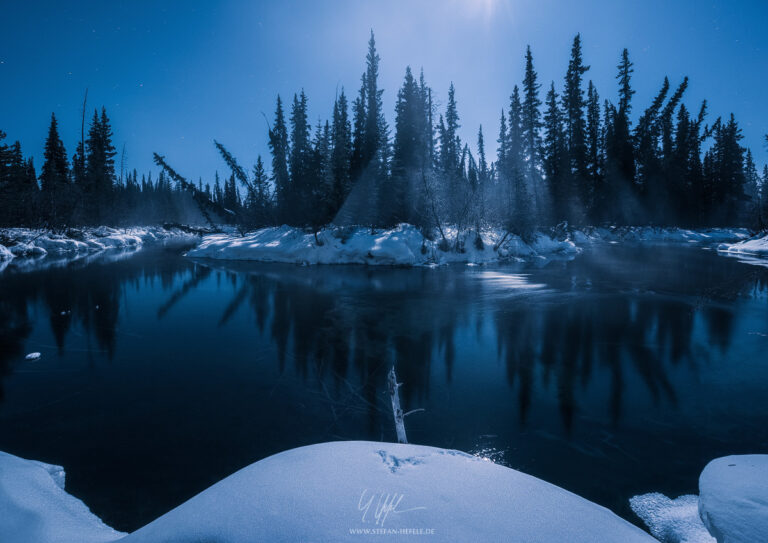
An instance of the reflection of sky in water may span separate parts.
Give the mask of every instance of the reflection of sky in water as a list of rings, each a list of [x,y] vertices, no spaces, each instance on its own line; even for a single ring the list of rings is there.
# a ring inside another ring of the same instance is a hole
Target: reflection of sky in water
[[[506,273],[498,271],[483,271],[475,274],[479,278],[480,278],[485,286],[514,293],[514,291],[527,292],[541,290],[545,289],[547,285],[531,282],[529,274],[520,274]]]

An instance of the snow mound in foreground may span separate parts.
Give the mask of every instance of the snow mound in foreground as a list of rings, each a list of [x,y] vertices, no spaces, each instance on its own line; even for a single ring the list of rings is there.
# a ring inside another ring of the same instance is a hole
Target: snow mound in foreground
[[[718,248],[719,251],[727,253],[766,256],[768,256],[768,235],[745,240],[743,240],[736,243],[727,243],[721,244]]]
[[[359,541],[367,535],[384,534],[387,541],[414,541],[414,531],[421,530],[429,541],[523,541],[531,543],[621,542],[626,543],[655,541],[649,535],[603,508],[555,486],[508,468],[456,451],[421,446],[368,442],[333,442],[298,448],[272,456],[239,471],[126,538],[126,542],[157,542],[215,541],[219,543],[242,543],[254,541]]]
[[[699,479],[699,510],[701,518],[711,534],[717,539],[718,543],[752,543],[768,541],[768,455],[735,455],[715,459],[706,466]]]
[[[501,230],[489,230],[482,233],[482,249],[475,244],[475,233],[464,232],[461,237],[463,251],[450,250],[444,251],[439,248],[439,241],[426,240],[417,228],[411,225],[403,224],[389,230],[378,230],[372,234],[370,228],[354,228],[330,227],[318,232],[316,241],[314,234],[299,228],[286,226],[265,228],[241,237],[230,234],[218,234],[206,236],[198,247],[188,252],[186,256],[230,260],[245,260],[305,264],[358,264],[414,266],[455,262],[472,263],[492,262],[517,257],[528,257],[557,254],[577,254],[580,249],[570,240],[555,240],[539,232],[529,244],[513,234],[505,237]],[[453,246],[456,236],[455,229],[446,229],[446,236]]]
[[[82,502],[64,491],[65,474],[61,467],[22,459],[0,451],[0,541],[18,543],[100,543],[117,540],[124,535],[111,529],[94,516]]]
[[[605,509],[560,488],[514,470],[456,451],[422,446],[369,442],[333,442],[293,449],[254,463],[225,479],[120,541],[127,543],[187,543],[209,541],[220,543],[250,543],[254,541],[359,541],[383,535],[387,541],[425,541],[524,541],[528,543],[654,543],[654,538]],[[0,494],[0,510],[11,514],[0,515],[0,540],[26,543],[111,541],[121,535],[97,523],[80,502],[62,492],[39,464],[3,454],[0,458],[0,488],[11,487]],[[79,527],[78,537],[65,539]],[[24,498],[23,508],[13,504]],[[62,530],[49,530],[61,522]]]
[[[676,499],[671,499],[660,493],[650,493],[632,497],[629,504],[635,513],[647,525],[652,535],[664,543],[716,543],[716,541],[709,533],[699,517],[698,502],[698,496],[692,495],[681,496]]]

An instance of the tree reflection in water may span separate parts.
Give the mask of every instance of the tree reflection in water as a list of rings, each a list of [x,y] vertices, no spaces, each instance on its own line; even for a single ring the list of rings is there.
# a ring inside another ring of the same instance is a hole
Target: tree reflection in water
[[[143,251],[133,255],[102,256],[21,269],[13,263],[0,273],[0,402],[0,447],[73,466],[71,481],[97,512],[123,530],[134,528],[243,465],[282,449],[330,439],[395,439],[385,393],[387,369],[396,360],[404,409],[427,408],[407,420],[412,441],[476,451],[580,493],[631,518],[625,504],[632,492],[660,490],[687,492],[703,462],[714,456],[768,445],[768,435],[751,421],[756,387],[768,377],[755,360],[767,335],[768,268],[746,265],[694,247],[645,248],[612,246],[599,248],[572,259],[483,267],[455,266],[413,269],[285,265],[189,260],[175,252]],[[121,440],[131,435],[130,447],[97,449],[123,466],[121,485],[134,491],[108,500],[92,464],[76,464],[97,439]],[[147,452],[152,459],[188,457],[187,462],[163,464],[162,478],[147,473]],[[43,350],[43,361],[27,367],[22,356],[30,350]],[[94,411],[102,417],[83,430],[76,419]],[[138,506],[149,492],[157,498],[152,509]],[[76,367],[71,376],[58,382],[58,371]],[[59,389],[68,385],[79,395],[74,401]],[[720,412],[710,408],[723,398],[728,398]],[[61,456],[44,456],[59,438],[55,450]],[[690,415],[702,409],[709,409],[708,418]],[[738,395],[727,384],[742,382]],[[43,368],[31,377],[25,368]]]

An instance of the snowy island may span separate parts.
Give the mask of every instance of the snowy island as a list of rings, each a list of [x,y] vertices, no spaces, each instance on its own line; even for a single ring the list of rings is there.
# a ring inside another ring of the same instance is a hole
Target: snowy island
[[[403,224],[387,230],[360,227],[328,227],[316,233],[289,226],[266,228],[241,236],[235,233],[214,234],[205,236],[199,245],[186,254],[191,257],[231,260],[245,260],[302,264],[349,264],[419,266],[452,263],[488,263],[532,258],[571,257],[592,243],[607,242],[611,243],[670,242],[712,244],[736,243],[749,237],[746,229],[721,229],[689,230],[676,228],[628,227],[570,229],[566,228],[535,232],[525,239],[500,229],[465,230],[458,234],[454,228],[447,228],[427,238],[414,225]]]

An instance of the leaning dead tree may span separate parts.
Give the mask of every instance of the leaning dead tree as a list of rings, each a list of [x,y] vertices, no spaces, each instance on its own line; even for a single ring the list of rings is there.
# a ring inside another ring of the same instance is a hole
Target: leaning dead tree
[[[398,443],[408,444],[404,420],[404,418],[409,415],[424,410],[423,408],[416,409],[403,413],[400,403],[399,394],[398,390],[402,383],[398,383],[395,371],[395,365],[393,364],[388,374],[388,386],[392,407],[394,420]]]
[[[180,185],[182,189],[190,193],[198,208],[208,224],[216,230],[218,227],[211,217],[211,213],[215,213],[221,217],[230,217],[236,220],[237,216],[235,212],[227,209],[211,200],[204,192],[199,190],[194,184],[189,182],[165,162],[165,157],[154,153],[154,162],[160,167],[175,181]]]

